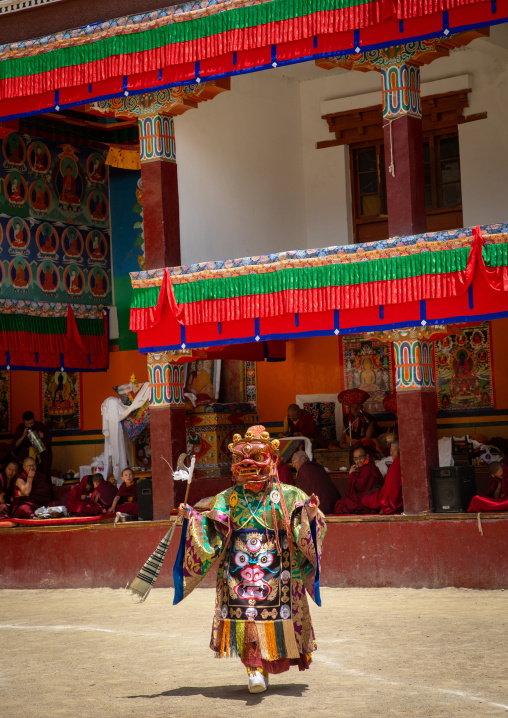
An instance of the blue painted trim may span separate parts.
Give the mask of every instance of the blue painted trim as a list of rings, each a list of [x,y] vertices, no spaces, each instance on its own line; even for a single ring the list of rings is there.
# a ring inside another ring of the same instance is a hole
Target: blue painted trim
[[[497,12],[497,5],[496,0],[492,0],[491,3],[491,10],[492,14],[496,14]]]
[[[159,80],[162,80],[162,75],[163,71],[161,67],[159,70],[158,77]]]
[[[508,311],[487,314],[454,316],[429,320],[426,325],[431,326],[444,324],[467,323],[474,321],[485,321],[508,317]],[[384,331],[388,329],[420,327],[420,320],[404,321],[387,324],[366,325],[342,329],[339,330],[340,335],[346,335],[367,332]],[[308,337],[331,336],[335,334],[335,328],[325,330],[316,330],[304,332],[290,332],[262,335],[258,334],[263,341],[276,340],[288,340]],[[198,348],[252,343],[256,341],[255,334],[251,336],[224,340],[208,340],[203,343],[196,342],[185,344],[189,348]],[[143,354],[171,350],[182,348],[179,344],[140,348],[138,351]]]
[[[469,309],[474,309],[474,305],[473,284],[471,283],[468,288],[468,305]]]
[[[0,369],[7,369],[8,366],[11,371],[19,370],[28,371],[60,371],[61,365],[57,366],[35,366],[31,367],[22,365],[11,365],[8,361],[4,364],[0,364]],[[81,367],[65,367],[65,372],[84,372],[88,373],[99,372],[104,372],[108,370],[109,364],[105,368],[97,369],[85,369]]]
[[[426,300],[424,300],[426,299],[420,300],[420,320],[423,321],[427,321],[426,306]]]
[[[222,322],[219,321],[218,324],[217,329],[218,327],[218,334],[221,335],[222,329]]]
[[[64,356],[64,354],[62,353],[60,353],[60,362],[61,362],[60,366],[64,368],[62,369],[65,369]]]
[[[277,66],[277,45],[272,45],[271,48],[271,59],[272,67],[274,62]]]
[[[313,38],[313,47],[316,48],[317,48],[318,42],[318,37],[316,34]]]
[[[450,34],[449,21],[449,14],[448,10],[444,11],[443,12],[443,17],[442,15],[443,24],[443,34]],[[445,33],[444,31],[446,30],[449,32]]]
[[[297,311],[294,316],[294,321],[295,327],[298,327],[299,325],[299,314]]]
[[[182,323],[180,326],[180,346],[177,348],[181,348],[184,343],[186,346],[186,328]]]
[[[178,604],[183,598],[184,589],[183,580],[183,563],[185,552],[185,547],[187,531],[189,522],[189,518],[185,518],[183,522],[179,547],[173,568],[174,594],[173,605]]]
[[[318,606],[322,605],[320,593],[320,569],[318,553],[317,535],[316,522],[315,518],[310,524],[310,529],[314,547],[316,558],[316,564],[314,586],[314,598],[315,602]]]
[[[260,320],[259,318],[255,318],[254,321],[254,339],[255,341],[255,337],[259,336],[260,337],[261,336],[260,327]]]
[[[354,49],[360,47],[360,32],[359,28],[354,30],[353,39],[353,43]]]
[[[128,75],[124,75],[123,77],[122,86],[122,90],[123,90],[122,94],[125,94],[127,91],[128,93],[128,79],[129,79]]]
[[[55,90],[54,97],[54,105],[55,109],[58,107],[60,107],[59,98],[59,90]]]
[[[195,75],[196,81],[199,77],[200,79],[200,62],[199,60],[195,62]]]
[[[384,305],[379,305],[379,318],[382,319],[384,318]]]
[[[404,31],[404,22],[402,18],[400,21],[399,19],[399,32],[402,34]]]
[[[334,309],[334,330],[336,330],[340,331],[340,310],[336,309],[335,311]]]
[[[89,83],[88,87],[88,91],[90,95],[92,92],[92,83]]]
[[[286,66],[335,56],[355,54],[355,46],[351,48],[323,53],[316,53],[298,58],[277,61],[278,66]],[[272,64],[261,64],[263,65],[201,77],[202,81],[208,81],[266,70],[271,68]],[[184,81],[180,81],[142,88],[129,90],[129,95],[133,96],[170,88],[194,84],[195,79],[191,78]],[[101,95],[74,102],[59,105],[60,109],[69,109],[93,102],[121,97],[127,89],[125,80],[129,78],[124,77],[125,88],[123,92]],[[451,33],[464,32],[473,29],[508,23],[508,18],[503,18],[499,20],[490,20],[485,22],[449,28]],[[0,116],[0,120],[4,121],[43,114],[54,109],[53,105],[41,109],[27,112],[14,113],[10,115]],[[443,30],[436,32],[409,37],[403,39],[404,44],[443,36]],[[378,43],[362,46],[362,52],[400,45],[400,38],[391,42]],[[236,53],[233,53],[233,65],[236,66]],[[57,97],[58,89],[55,93],[55,99]]]
[[[233,66],[236,66],[237,64],[237,53],[235,50],[233,53]]]

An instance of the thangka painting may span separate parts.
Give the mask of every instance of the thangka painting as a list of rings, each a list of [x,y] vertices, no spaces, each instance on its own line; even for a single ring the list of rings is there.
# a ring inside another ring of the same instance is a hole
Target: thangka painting
[[[10,372],[6,370],[0,370],[0,434],[5,434],[10,433]]]
[[[81,430],[81,397],[80,376],[79,372],[45,371],[41,373],[42,379],[42,409],[43,421],[51,431]]]
[[[220,398],[220,403],[249,403],[252,407],[256,407],[256,366],[255,362],[251,362],[238,360],[222,360],[221,371]]]
[[[494,408],[494,391],[492,375],[490,326],[486,323],[478,326],[464,328],[461,333],[449,335],[435,342],[434,351],[438,409],[456,411]]]
[[[221,362],[220,360],[207,360],[199,359],[186,364],[185,383],[184,393],[186,398],[195,406],[210,404],[218,401],[219,397]]]
[[[83,303],[108,305],[112,303],[108,185],[108,170],[103,152],[18,134],[12,132],[2,140],[0,158],[0,285],[2,298],[15,299],[29,298],[38,301]]]
[[[344,385],[345,389],[359,388],[369,393],[370,397],[363,406],[366,412],[373,415],[385,412],[382,401],[386,393],[392,390],[393,386],[392,355],[392,347],[390,343],[384,343],[373,339],[366,340],[357,336],[342,337],[343,362],[344,372]]]

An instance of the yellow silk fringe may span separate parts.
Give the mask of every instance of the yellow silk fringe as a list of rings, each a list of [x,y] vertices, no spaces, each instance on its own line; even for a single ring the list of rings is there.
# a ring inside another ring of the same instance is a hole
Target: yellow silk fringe
[[[267,646],[269,658],[268,660],[273,661],[277,660],[279,657],[277,649],[276,640],[275,628],[272,622],[267,622],[265,627],[266,639]]]
[[[299,658],[299,652],[296,641],[293,622],[291,619],[282,621],[283,628],[286,648],[286,654],[288,658]]]
[[[243,658],[244,639],[245,635],[245,626],[244,622],[238,621],[236,623],[236,636],[238,655]]]

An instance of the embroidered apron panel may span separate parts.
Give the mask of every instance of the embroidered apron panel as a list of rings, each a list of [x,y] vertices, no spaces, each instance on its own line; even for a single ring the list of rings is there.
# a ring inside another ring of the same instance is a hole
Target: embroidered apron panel
[[[279,532],[279,540],[283,556],[277,554],[274,532],[249,529],[233,531],[231,542],[231,547],[224,577],[225,582],[223,595],[222,618],[242,620],[278,620],[291,618],[291,585],[290,556],[287,538],[284,532]]]

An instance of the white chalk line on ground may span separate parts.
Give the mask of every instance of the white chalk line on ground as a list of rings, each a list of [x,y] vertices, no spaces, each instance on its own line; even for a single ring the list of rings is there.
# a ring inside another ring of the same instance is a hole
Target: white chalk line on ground
[[[501,708],[508,711],[508,705],[491,701],[484,697],[475,695],[464,691],[440,688],[435,685],[431,686],[415,683],[409,684],[397,681],[390,681],[376,675],[365,673],[359,670],[346,668],[337,661],[326,659],[321,656],[314,654],[312,660],[337,667],[343,674],[357,677],[379,682],[388,685],[405,687],[409,685],[413,688],[429,692],[437,692],[448,695],[466,699],[470,701],[482,703],[489,706]]]
[[[52,632],[68,631],[83,632],[96,632],[134,636],[136,635],[141,636],[163,638],[175,638],[180,637],[180,634],[154,633],[134,631],[110,629],[92,626],[64,625],[27,625],[5,624],[0,624],[0,629],[41,631]]]

